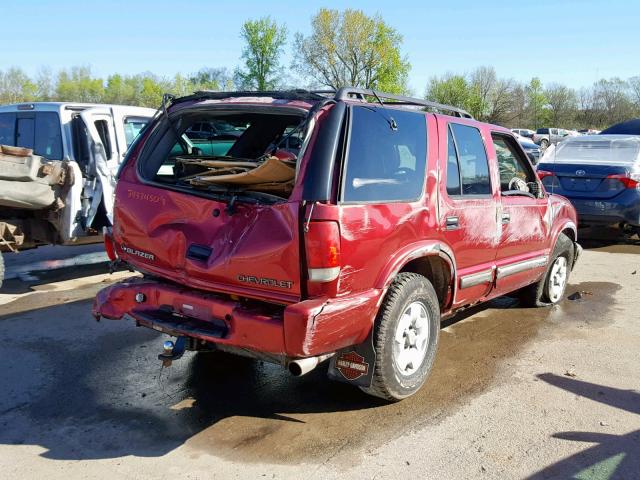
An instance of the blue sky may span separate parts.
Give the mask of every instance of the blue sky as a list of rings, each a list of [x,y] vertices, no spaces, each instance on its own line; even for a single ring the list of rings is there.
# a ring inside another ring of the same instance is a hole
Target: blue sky
[[[599,78],[616,76],[626,78],[640,74],[640,0],[579,1],[517,0],[508,1],[452,0],[410,2],[369,0],[348,2],[349,8],[359,8],[370,14],[379,13],[404,36],[404,52],[411,62],[410,85],[416,93],[423,93],[429,77],[447,72],[465,73],[480,65],[494,65],[499,76],[524,81],[538,75],[545,83],[560,82],[576,88],[589,85]],[[345,2],[282,1],[278,2],[230,0],[222,1],[177,0],[172,2],[139,0],[100,2],[81,1],[3,0],[2,11],[0,70],[16,65],[33,75],[41,65],[55,70],[75,65],[90,65],[94,73],[103,76],[116,72],[128,74],[150,71],[165,76],[196,71],[204,66],[233,68],[239,61],[241,51],[240,28],[245,19],[268,15],[287,26],[291,37],[294,32],[309,32],[311,16],[321,7],[345,8]],[[284,64],[289,65],[291,56],[289,42]]]

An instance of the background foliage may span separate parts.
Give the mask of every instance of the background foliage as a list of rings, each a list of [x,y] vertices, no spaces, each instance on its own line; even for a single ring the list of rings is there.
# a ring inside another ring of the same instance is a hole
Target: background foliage
[[[170,78],[158,76],[151,72],[129,75],[114,73],[105,78],[94,75],[89,66],[75,66],[57,71],[44,67],[31,76],[18,67],[0,67],[0,104],[34,101],[64,101],[124,104],[158,107],[164,92],[185,95],[198,90],[257,90],[287,88],[338,88],[344,86],[371,88],[393,93],[411,94],[408,85],[410,62],[402,52],[403,37],[379,15],[368,16],[360,10],[348,9],[343,10],[321,9],[311,18],[311,31],[307,36],[295,32],[291,45],[293,62],[288,70],[281,62],[289,41],[286,26],[268,17],[246,21],[239,33],[243,43],[242,55],[236,68],[230,71],[225,68],[207,67],[190,74],[179,73]],[[555,83],[545,84],[537,76],[524,83],[500,77],[492,66],[481,66],[467,72],[438,74],[434,65],[434,75],[425,87],[424,94],[426,98],[466,109],[477,119],[506,126],[535,129],[544,126],[568,128],[604,128],[615,123],[640,116],[640,75],[628,79],[612,78],[599,80],[589,87],[574,89]]]

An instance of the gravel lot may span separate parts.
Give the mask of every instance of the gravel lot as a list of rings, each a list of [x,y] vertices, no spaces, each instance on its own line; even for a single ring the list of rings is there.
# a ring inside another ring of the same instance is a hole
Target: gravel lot
[[[102,274],[104,264],[73,265],[43,272],[31,272],[8,281],[0,294],[0,385],[0,478],[316,478],[398,479],[403,478],[467,479],[472,478],[640,478],[640,245],[594,245],[586,251],[573,274],[566,294],[580,293],[549,309],[522,309],[511,299],[501,299],[446,322],[435,367],[426,387],[415,397],[391,406],[371,399],[350,386],[328,382],[321,368],[302,378],[293,378],[276,366],[217,354],[188,355],[163,371],[157,358],[163,338],[155,332],[114,321],[95,322],[90,314],[91,299],[99,288],[130,273]],[[6,263],[12,270],[39,259],[33,253],[22,262],[17,257]]]

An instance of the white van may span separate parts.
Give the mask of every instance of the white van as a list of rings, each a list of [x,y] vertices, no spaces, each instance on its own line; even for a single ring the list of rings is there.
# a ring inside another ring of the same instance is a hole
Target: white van
[[[67,244],[88,243],[101,241],[102,228],[111,225],[115,179],[118,168],[127,150],[139,133],[156,113],[155,109],[129,106],[50,102],[29,103],[0,106],[0,251],[16,251],[48,244]],[[2,260],[0,256],[0,286],[3,278]]]

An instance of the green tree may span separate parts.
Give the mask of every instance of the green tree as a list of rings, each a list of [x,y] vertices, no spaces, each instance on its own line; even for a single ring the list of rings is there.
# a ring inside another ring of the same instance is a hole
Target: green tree
[[[226,68],[202,68],[197,72],[190,75],[189,80],[194,86],[194,90],[208,90],[221,91],[219,90],[229,91],[234,89],[233,79]]]
[[[36,90],[36,99],[40,101],[49,101],[53,99],[54,93],[53,75],[51,69],[48,67],[42,67],[38,69],[35,80]]]
[[[545,95],[547,102],[550,125],[557,126],[563,125],[568,126],[572,126],[575,119],[575,113],[577,106],[577,96],[574,90],[560,84],[554,83],[546,87],[545,91]]]
[[[472,89],[465,77],[460,75],[447,74],[441,77],[432,77],[429,81],[426,92],[426,97],[428,100],[465,109],[468,109],[472,98]]]
[[[103,98],[105,103],[116,104],[125,104],[135,105],[138,99],[136,93],[135,86],[135,82],[132,82],[130,78],[124,77],[119,74],[108,76]]]
[[[628,83],[619,78],[613,78],[609,79],[601,79],[593,85],[593,98],[597,121],[600,128],[606,127],[632,118],[634,113],[634,107]]]
[[[268,16],[260,19],[245,21],[241,31],[241,37],[245,43],[241,57],[244,62],[244,68],[235,70],[239,85],[244,89],[269,90],[274,88],[280,83],[278,76],[281,68],[279,62],[286,39],[287,34],[285,25],[280,26]]]
[[[535,76],[527,86],[526,89],[528,109],[530,118],[530,126],[534,129],[540,128],[546,123],[547,119],[545,108],[547,101],[541,80]]]
[[[15,67],[11,67],[5,72],[0,71],[0,103],[15,103],[27,101],[33,101],[36,97],[37,91],[37,87],[22,69]]]
[[[89,67],[73,67],[69,70],[61,70],[58,74],[55,96],[60,101],[68,101],[94,103],[98,103],[102,102],[104,94],[104,87],[103,80],[92,76],[91,71]]]
[[[147,74],[140,77],[141,88],[140,95],[139,105],[148,107],[157,108],[161,103],[163,94],[169,90],[166,85],[161,82],[154,76]]]
[[[410,62],[401,54],[402,36],[394,29],[385,23],[380,15],[368,16],[360,10],[347,9],[341,12],[337,10],[321,9],[312,19],[312,33],[308,36],[297,33],[294,40],[295,52],[293,66],[301,74],[319,84],[335,89],[345,86],[380,89],[393,93],[406,93],[408,73],[410,69]]]

